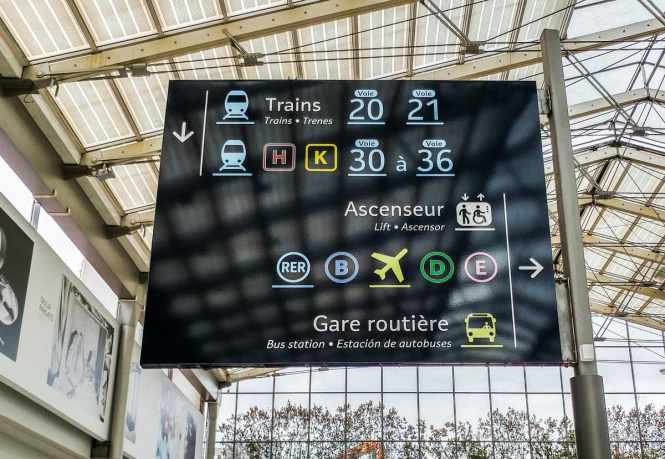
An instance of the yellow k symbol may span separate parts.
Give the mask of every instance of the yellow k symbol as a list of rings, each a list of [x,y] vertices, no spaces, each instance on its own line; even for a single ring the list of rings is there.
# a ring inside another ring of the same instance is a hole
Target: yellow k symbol
[[[307,144],[305,151],[305,167],[307,171],[314,172],[332,172],[337,170],[338,155],[337,146],[333,144]]]
[[[315,150],[315,154],[314,161],[316,165],[321,164],[326,165],[328,164],[326,159],[325,156],[327,152],[326,150],[320,151],[322,150]]]

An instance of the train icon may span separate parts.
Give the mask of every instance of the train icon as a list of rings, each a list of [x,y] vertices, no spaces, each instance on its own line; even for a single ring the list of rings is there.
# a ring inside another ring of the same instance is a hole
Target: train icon
[[[243,141],[234,139],[231,139],[226,141],[223,145],[220,153],[222,165],[219,169],[220,172],[228,170],[238,170],[247,171],[243,164],[246,158],[246,148]]]
[[[243,90],[231,90],[226,95],[224,103],[224,108],[226,113],[223,118],[223,120],[232,119],[239,119],[248,120],[247,112],[249,105],[249,99],[247,93]]]

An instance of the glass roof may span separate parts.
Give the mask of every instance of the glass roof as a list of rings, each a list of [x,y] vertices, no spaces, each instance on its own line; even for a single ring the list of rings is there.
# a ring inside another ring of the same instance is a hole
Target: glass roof
[[[47,91],[87,153],[152,140],[161,135],[169,79],[346,79],[401,78],[443,67],[471,66],[486,59],[536,47],[543,28],[559,28],[566,46],[575,46],[577,37],[588,37],[619,27],[619,33],[632,30],[634,24],[646,21],[659,32],[633,40],[596,41],[590,50],[565,54],[563,59],[577,167],[580,199],[588,198],[581,210],[592,304],[611,307],[618,315],[639,315],[653,320],[652,326],[665,327],[665,270],[663,266],[665,226],[665,20],[654,15],[654,8],[665,9],[665,0],[476,0],[383,1],[384,8],[348,15],[340,14],[325,20],[282,24],[279,33],[256,33],[235,47],[217,41],[206,47],[190,47],[184,52],[164,52],[148,63],[148,75],[125,76],[115,71],[60,84]],[[128,46],[220,24],[222,20],[241,21],[264,17],[307,3],[313,6],[308,13],[316,15],[318,1],[230,0],[0,0],[0,18],[29,63],[56,63],[68,57]],[[116,175],[101,187],[115,202],[121,215],[146,210],[154,204],[159,166],[154,157],[110,163]],[[534,80],[542,86],[542,64],[497,67],[476,78],[488,79]],[[551,171],[550,142],[546,120],[542,120],[546,168]],[[260,53],[262,65],[242,65],[244,53]],[[558,253],[558,231],[554,204],[551,224],[555,257]],[[149,248],[152,233],[149,225],[136,236]],[[555,200],[551,175],[547,176],[549,200]]]

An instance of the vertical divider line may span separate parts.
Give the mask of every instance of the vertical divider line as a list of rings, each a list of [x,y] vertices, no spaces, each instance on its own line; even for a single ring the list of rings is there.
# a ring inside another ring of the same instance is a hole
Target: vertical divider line
[[[203,122],[203,126],[201,142],[200,159],[200,163],[199,176],[202,176],[203,162],[204,149],[205,141],[205,137],[207,121],[207,117],[208,99],[209,90],[206,90],[205,97],[204,113]]]
[[[508,225],[506,195],[507,194],[503,193],[504,222],[506,241],[506,246],[508,266],[509,284],[510,297],[512,320],[514,348],[517,349],[517,343],[516,330],[515,317],[514,296],[513,291],[512,276],[511,259],[509,238]]]

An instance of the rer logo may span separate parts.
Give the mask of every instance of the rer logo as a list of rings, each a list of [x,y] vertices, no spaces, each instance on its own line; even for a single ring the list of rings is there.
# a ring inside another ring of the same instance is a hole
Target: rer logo
[[[273,171],[277,172],[284,171],[293,171],[295,168],[296,146],[291,143],[266,143],[263,148],[263,169],[266,171]]]
[[[333,144],[307,144],[305,152],[305,167],[307,171],[314,172],[333,172],[337,170],[338,158],[338,153],[337,146]]]
[[[286,283],[282,284],[275,284],[271,286],[274,288],[313,288],[313,285],[301,283],[306,279],[310,272],[311,267],[309,259],[303,254],[299,252],[288,252],[281,256],[276,263],[276,273],[279,278]]]

